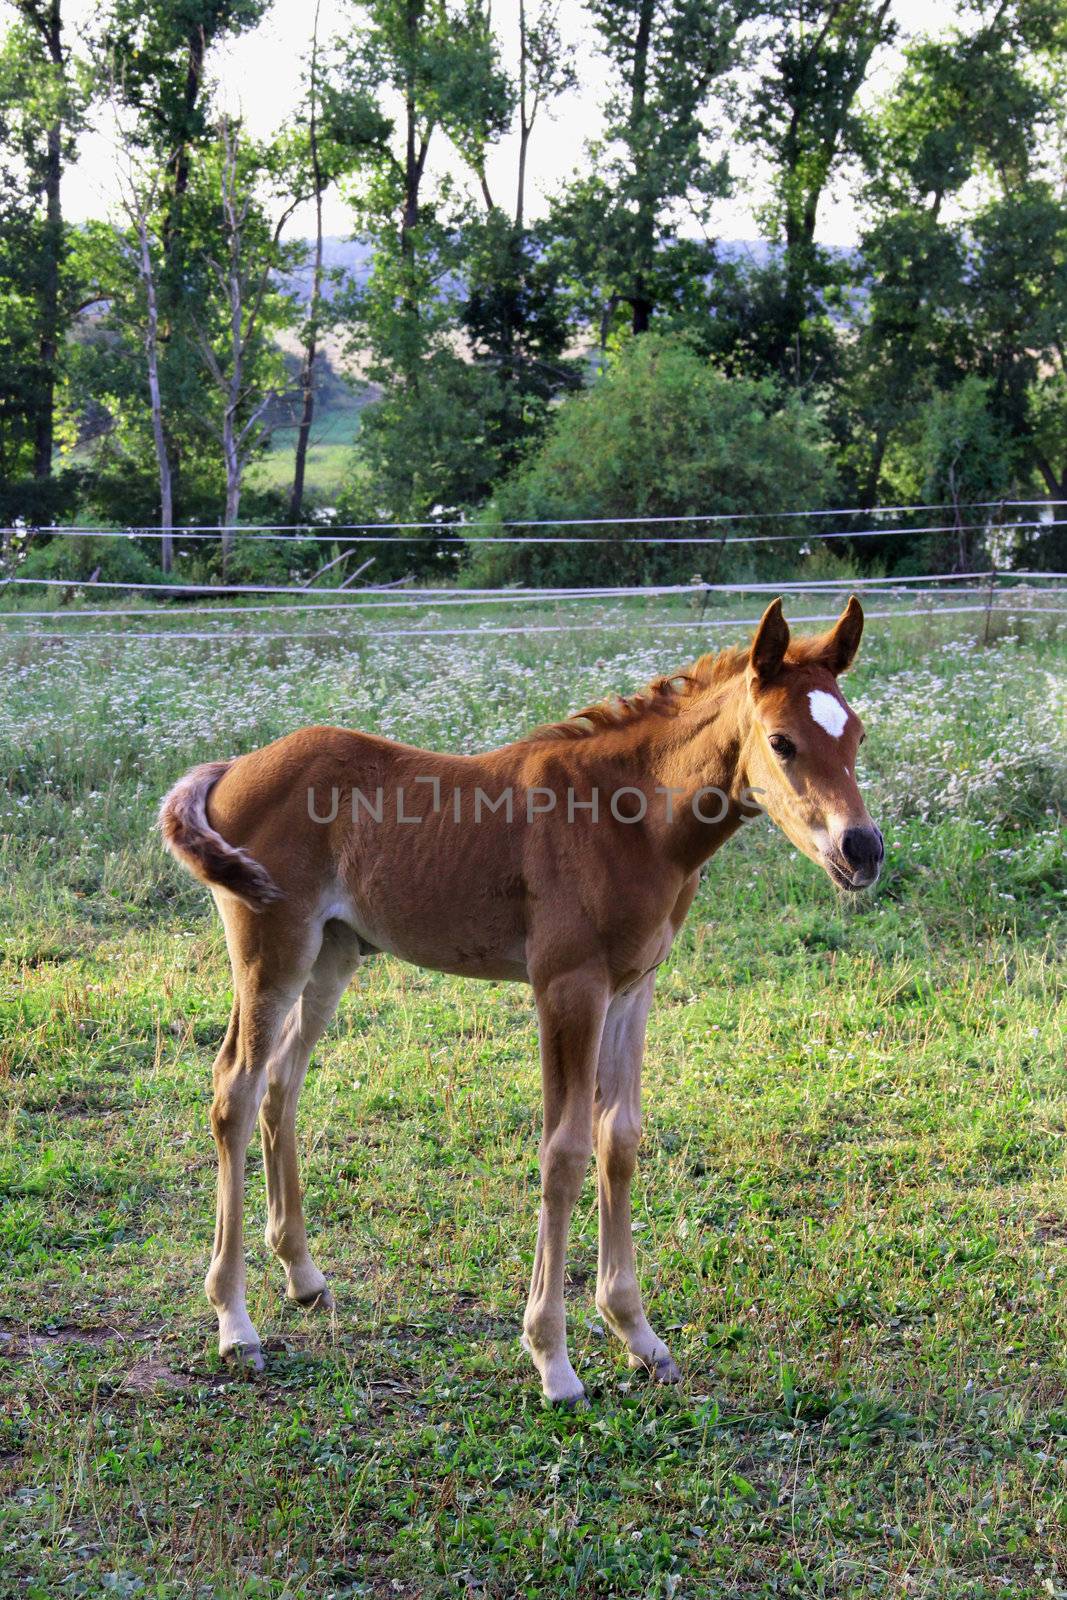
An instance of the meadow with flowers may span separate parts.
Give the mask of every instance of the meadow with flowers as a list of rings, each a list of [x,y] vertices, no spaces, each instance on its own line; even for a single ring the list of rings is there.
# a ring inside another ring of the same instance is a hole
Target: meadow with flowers
[[[325,1320],[290,1306],[261,1238],[261,1185],[252,1177],[247,1218],[251,1314],[266,1338],[267,1373],[250,1383],[219,1364],[203,1282],[213,1227],[215,1160],[208,1124],[211,1065],[229,1013],[229,968],[209,897],[164,855],[152,825],[159,796],[193,762],[242,752],[307,722],[338,722],[440,749],[481,749],[688,660],[709,641],[621,605],[541,611],[554,632],[494,634],[501,613],[469,611],[480,636],[446,634],[466,612],[443,611],[403,638],[381,620],[321,638],[304,619],[284,639],[61,637],[5,634],[0,724],[0,1242],[0,1596],[45,1597],[536,1597],[917,1596],[944,1599],[1067,1596],[1067,1089],[1063,988],[1067,885],[1067,627],[1053,613],[873,620],[846,691],[868,726],[860,780],[886,840],[887,867],[875,892],[846,901],[762,819],[716,856],[658,987],[646,1065],[646,1120],[634,1218],[647,1302],[686,1374],[679,1391],[655,1390],[629,1372],[595,1314],[596,1209],[591,1180],[576,1211],[567,1288],[573,1359],[592,1396],[587,1412],[546,1411],[517,1341],[536,1228],[539,1092],[532,1004],[524,988],[436,976],[381,959],[363,967],[315,1056],[301,1103],[299,1137],[309,1230],[339,1305]]]

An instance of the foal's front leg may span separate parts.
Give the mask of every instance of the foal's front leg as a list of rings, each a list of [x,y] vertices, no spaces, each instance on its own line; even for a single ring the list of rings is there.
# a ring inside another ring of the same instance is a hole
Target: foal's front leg
[[[608,1000],[608,986],[601,976],[575,972],[535,986],[539,1018],[545,1120],[540,1148],[541,1210],[530,1292],[524,1318],[523,1343],[540,1373],[547,1400],[572,1405],[584,1399],[584,1388],[571,1366],[567,1350],[564,1299],[565,1256],[570,1219],[580,1191],[592,1149],[592,1111],[596,1066]]]
[[[641,1131],[641,1071],[647,1018],[652,999],[654,975],[647,976],[638,988],[613,998],[605,1024],[598,1065],[594,1114],[598,1171],[599,1224],[599,1255],[596,1303],[607,1324],[627,1348],[630,1366],[645,1368],[659,1383],[678,1383],[681,1375],[666,1345],[656,1335],[648,1322],[636,1276],[630,1194]]]

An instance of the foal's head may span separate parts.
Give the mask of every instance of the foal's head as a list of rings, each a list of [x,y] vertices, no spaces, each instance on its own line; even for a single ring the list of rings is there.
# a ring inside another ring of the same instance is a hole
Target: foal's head
[[[797,847],[826,871],[836,885],[852,891],[868,887],[878,878],[884,853],[882,836],[868,814],[855,778],[856,754],[864,735],[862,721],[846,702],[837,682],[856,657],[863,626],[863,610],[854,595],[837,623],[824,635],[792,642],[779,599],[767,607],[749,653],[747,689],[751,711],[742,751],[742,765],[749,787],[758,793],[759,804]]]

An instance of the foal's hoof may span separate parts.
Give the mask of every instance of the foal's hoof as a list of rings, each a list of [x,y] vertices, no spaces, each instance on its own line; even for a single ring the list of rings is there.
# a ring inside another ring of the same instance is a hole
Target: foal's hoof
[[[332,1312],[335,1308],[335,1299],[328,1286],[324,1285],[321,1289],[304,1296],[294,1296],[294,1302],[306,1310],[312,1310],[326,1312]]]
[[[550,1410],[573,1413],[580,1413],[590,1409],[590,1401],[583,1386],[577,1393],[554,1397],[543,1393],[542,1400],[543,1407]]]
[[[644,1371],[656,1385],[672,1385],[680,1383],[682,1379],[681,1371],[668,1352],[651,1362],[646,1361],[636,1356],[631,1356],[628,1363],[631,1368]]]
[[[250,1376],[262,1373],[265,1368],[265,1360],[261,1347],[236,1343],[221,1353],[226,1362],[246,1375]]]

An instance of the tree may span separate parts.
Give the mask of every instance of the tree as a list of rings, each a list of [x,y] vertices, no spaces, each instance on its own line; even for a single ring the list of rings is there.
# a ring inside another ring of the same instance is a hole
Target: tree
[[[202,251],[213,293],[204,295],[200,311],[194,314],[196,342],[219,398],[218,425],[225,470],[225,504],[222,547],[224,564],[232,548],[232,531],[237,524],[243,479],[249,462],[270,436],[270,409],[280,396],[268,378],[282,376],[280,363],[271,334],[293,320],[293,305],[273,281],[282,268],[293,266],[293,256],[282,248],[283,228],[303,197],[289,193],[276,220],[271,224],[256,192],[257,181],[271,166],[270,153],[259,150],[243,136],[237,122],[222,116],[217,126],[217,146],[203,165],[202,181],[218,188],[214,223]]]
[[[772,238],[783,246],[773,357],[778,370],[801,383],[811,370],[805,359],[808,320],[820,314],[819,296],[832,280],[831,263],[815,244],[819,205],[835,170],[857,149],[862,126],[853,109],[878,47],[890,42],[895,32],[890,0],[789,0],[772,10],[772,28],[762,47],[765,62],[741,125],[742,133],[771,164],[773,195],[767,218]]]
[[[1067,486],[1067,457],[1062,440],[1052,443],[1047,426],[1067,378],[1067,197],[1045,180],[1018,179],[973,217],[969,231],[972,244],[967,281],[969,305],[963,309],[972,327],[974,370],[990,384],[990,398],[1006,438],[1016,445],[1020,460],[1053,496],[1063,497]]]
[[[35,208],[18,161],[19,129],[12,81],[21,67],[21,56],[9,34],[0,53],[0,147],[5,158],[0,170],[0,484],[11,485],[32,470],[36,406],[35,380],[38,351],[36,306],[32,266],[37,232]],[[15,508],[0,504],[0,519],[7,520],[15,514]]]
[[[160,369],[160,332],[158,288],[159,256],[152,234],[152,218],[156,208],[157,188],[153,177],[139,179],[135,173],[129,173],[121,201],[134,235],[138,279],[144,296],[143,340],[153,439],[158,469],[160,493],[161,567],[164,574],[170,574],[172,565],[174,516],[172,474],[165,427]]]
[[[68,238],[62,211],[62,177],[85,106],[79,67],[66,42],[61,0],[12,0],[18,20],[5,37],[0,55],[0,84],[3,90],[2,132],[4,136],[7,215],[20,235],[21,261],[8,256],[9,286],[4,296],[16,323],[31,318],[33,353],[19,396],[32,432],[30,469],[38,482],[52,478],[61,342],[75,312],[77,296],[67,274]]]
[[[402,381],[418,387],[420,363],[431,349],[444,321],[437,306],[439,285],[456,258],[451,221],[437,216],[441,200],[450,198],[446,187],[427,205],[424,189],[431,141],[442,131],[475,166],[494,130],[506,126],[510,105],[508,85],[498,65],[484,0],[366,0],[358,9],[346,66],[350,91],[397,94],[403,108],[395,138],[385,143],[355,202],[359,225],[375,242],[374,270],[368,292],[352,308],[370,347],[372,377],[383,383]]]
[[[519,43],[518,88],[516,104],[518,119],[518,150],[516,192],[514,217],[516,231],[521,235],[525,227],[527,174],[529,147],[535,125],[545,108],[567,91],[577,87],[578,80],[574,62],[575,51],[564,44],[559,25],[559,0],[545,0],[536,13],[531,13],[525,0],[519,0]]]
[[[319,5],[316,1],[305,99],[290,146],[289,160],[295,186],[310,194],[315,206],[315,229],[307,313],[301,333],[302,351],[299,378],[301,406],[294,457],[294,471],[289,503],[289,520],[298,522],[302,514],[307,453],[314,416],[316,361],[323,316],[323,202],[326,192],[343,176],[353,171],[361,162],[381,156],[392,126],[377,107],[373,92],[362,82],[346,85],[335,73],[323,72],[318,35]]]
[[[581,386],[582,364],[565,354],[576,333],[561,282],[560,261],[549,248],[548,229],[518,228],[502,210],[495,208],[487,217],[470,220],[463,230],[463,271],[467,290],[459,309],[460,326],[468,341],[474,365],[491,378],[500,394],[487,444],[495,473],[507,472],[541,434],[552,402],[562,393]]]
[[[1012,442],[1006,435],[994,408],[991,384],[971,373],[954,387],[934,393],[918,412],[914,432],[900,443],[896,452],[897,483],[915,499],[944,506],[943,519],[953,525],[948,533],[923,537],[929,564],[940,571],[947,559],[953,571],[971,572],[982,557],[983,524],[994,521],[988,510],[977,509],[1010,493],[1016,464]]]
[[[31,164],[31,183],[43,193],[44,213],[38,245],[39,398],[35,422],[34,473],[39,479],[50,476],[52,469],[56,378],[60,330],[60,282],[64,249],[64,233],[61,194],[65,136],[71,104],[60,0],[16,0],[17,8],[37,46],[36,73],[44,136]]]
[[[1008,437],[1024,445],[1016,466],[1037,463],[1031,428],[1030,386],[1061,367],[1067,321],[1067,284],[1064,279],[1064,204],[1043,172],[1058,97],[1055,88],[1062,48],[1055,11],[1040,0],[1002,0],[977,6],[969,25],[941,39],[917,38],[905,51],[904,68],[889,94],[870,114],[867,127],[868,199],[874,216],[862,240],[862,259],[870,280],[863,321],[851,355],[852,388],[867,460],[856,462],[864,502],[874,504],[894,432],[913,428],[917,411],[940,391],[955,387],[968,372],[990,383],[988,398]]]
[[[477,141],[472,161],[486,204],[486,215],[465,220],[462,233],[462,271],[466,292],[459,309],[460,324],[478,369],[491,376],[499,390],[498,404],[481,408],[486,423],[485,450],[495,478],[510,469],[542,431],[550,402],[561,392],[581,384],[580,366],[564,354],[575,332],[561,280],[561,261],[550,249],[550,230],[528,227],[525,219],[527,162],[534,129],[554,100],[577,84],[573,52],[564,45],[558,25],[558,0],[548,0],[534,13],[520,0],[517,84],[514,109],[518,146],[513,217],[491,198],[484,176],[484,143]]]
[[[159,235],[162,247],[157,284],[159,327],[159,358],[167,447],[173,473],[176,514],[181,517],[203,488],[203,429],[199,413],[202,368],[187,313],[199,263],[190,259],[197,219],[186,215],[198,160],[216,139],[209,70],[212,47],[257,25],[268,8],[267,0],[112,0],[102,23],[98,71],[134,118],[126,124],[128,140],[143,162],[164,174],[159,194]]]
[[[374,265],[367,287],[348,301],[351,343],[367,358],[367,374],[382,390],[382,401],[364,412],[350,487],[343,502],[347,515],[424,519],[468,494],[475,482],[482,494],[493,453],[485,451],[484,420],[499,411],[499,398],[489,391],[482,375],[455,353],[453,345],[462,290],[467,205],[448,181],[427,185],[427,161],[432,141],[443,135],[484,178],[484,154],[490,140],[507,125],[511,109],[510,85],[500,67],[484,0],[369,0],[359,11],[366,25],[349,48],[349,91],[361,85],[399,96],[403,109],[393,137],[366,171],[355,202],[360,230],[374,240]],[[436,484],[426,474],[428,458],[441,467]]]
[[[556,234],[605,336],[620,304],[629,307],[631,332],[646,332],[658,307],[678,303],[692,277],[692,249],[676,248],[677,221],[684,212],[703,227],[709,223],[711,203],[728,191],[726,162],[713,159],[705,114],[713,85],[739,60],[741,26],[754,12],[748,0],[710,6],[703,0],[589,0],[589,8],[614,77],[605,109],[606,132],[587,152],[593,171],[574,180],[555,217]],[[712,266],[709,252],[703,270]]]

